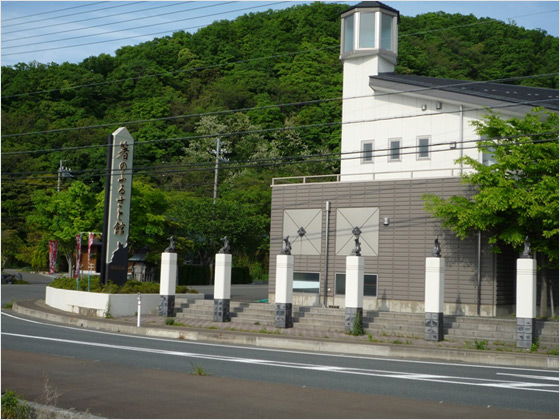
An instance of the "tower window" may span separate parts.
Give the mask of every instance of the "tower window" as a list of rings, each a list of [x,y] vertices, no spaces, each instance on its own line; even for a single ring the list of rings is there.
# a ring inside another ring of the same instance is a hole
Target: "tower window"
[[[393,17],[389,15],[382,13],[381,16],[381,48],[391,51],[393,48],[393,35],[392,37],[393,32],[392,28],[393,22]]]
[[[375,13],[367,13],[363,12],[359,14],[360,18],[359,33],[359,48],[375,48]]]
[[[350,15],[344,19],[344,52],[348,52],[354,50],[354,15]]]

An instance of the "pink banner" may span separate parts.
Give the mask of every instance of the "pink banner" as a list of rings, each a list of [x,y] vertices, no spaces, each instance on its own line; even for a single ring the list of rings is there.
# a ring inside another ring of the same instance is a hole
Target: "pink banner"
[[[76,266],[75,274],[74,278],[76,278],[76,280],[79,276],[80,267],[81,255],[81,234],[79,234],[76,236],[77,246]]]
[[[90,270],[91,270],[91,247],[93,243],[94,239],[94,235],[91,231],[88,235],[88,265],[87,269]]]
[[[58,248],[58,242],[56,241],[49,240],[49,274],[55,274],[56,270],[56,263]]]

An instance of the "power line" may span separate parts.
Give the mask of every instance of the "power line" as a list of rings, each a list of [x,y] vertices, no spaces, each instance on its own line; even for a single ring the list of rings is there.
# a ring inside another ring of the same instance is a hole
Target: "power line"
[[[56,34],[79,31],[113,25],[116,25],[120,23],[127,23],[139,20],[143,20],[172,14],[176,14],[190,12],[194,10],[202,9],[236,3],[233,1],[218,4],[214,4],[183,10],[130,19],[85,27],[54,32],[15,39],[3,41],[6,42],[38,37],[43,37]],[[92,37],[98,35],[105,35],[110,33],[134,30],[154,26],[164,25],[181,21],[197,19],[207,17],[206,14],[202,16],[185,18],[179,20],[141,26],[112,31],[98,33],[56,40],[40,42],[31,44],[24,44],[6,47],[3,49],[12,48],[25,47],[25,46],[64,41],[86,37]],[[182,2],[179,3],[156,7],[149,9],[144,9],[143,11],[147,10],[158,9],[192,2]],[[119,14],[104,16],[102,18],[117,16],[123,15],[120,12]],[[95,19],[98,18],[84,19],[83,21]],[[71,22],[74,23],[83,22],[81,21]],[[54,27],[59,25],[50,25]]]
[[[18,25],[20,24],[5,25],[4,22],[20,19],[24,19],[35,16],[48,14],[67,10],[91,6],[104,3],[106,3],[109,1],[101,1],[99,2],[98,2],[76,6],[69,7],[67,8],[59,9],[37,13],[32,14],[18,17],[3,19],[2,22],[2,26],[6,27],[11,26]],[[83,12],[85,13],[89,13],[92,11],[87,11],[89,12]],[[50,18],[45,18],[48,19]],[[30,22],[25,22],[28,23]]]
[[[357,151],[303,155],[286,156],[226,162],[221,164],[221,169],[228,170],[235,170],[245,168],[254,168],[280,165],[285,164],[304,164],[331,161],[361,159],[366,152],[362,150]],[[135,167],[131,170],[125,170],[126,174],[148,171],[152,174],[157,173],[209,172],[214,171],[214,161],[201,162],[179,165],[168,165]],[[558,134],[558,131],[539,133],[525,133],[512,136],[490,139],[473,139],[463,141],[463,145],[468,144],[462,150],[468,150],[480,148],[480,143],[519,139],[528,137]],[[506,147],[533,144],[558,142],[558,138],[532,140],[528,142],[506,143],[495,143],[484,147]],[[59,176],[55,171],[35,171],[33,172],[1,173],[3,177],[11,178],[34,175]],[[430,153],[449,152],[450,141],[430,144]],[[74,176],[87,174],[102,175],[106,173],[107,168],[98,168],[73,171]],[[371,158],[389,157],[395,149],[389,147],[375,149]],[[420,154],[420,146],[414,145],[412,146],[399,146],[400,155]],[[187,169],[170,170],[176,168],[189,168]],[[443,149],[436,150],[439,146]]]
[[[340,97],[325,99],[283,104],[277,104],[259,107],[254,107],[194,114],[130,121],[91,125],[92,126],[71,127],[59,129],[3,135],[3,138],[21,137],[21,136],[45,134],[56,133],[86,129],[104,128],[116,126],[132,125],[160,121],[167,121],[171,120],[216,115],[221,115],[258,110],[315,104],[331,101],[343,100],[350,100],[371,97],[371,95],[361,95],[347,98]],[[472,84],[491,83],[495,83],[498,81],[505,81],[522,80],[531,78],[557,76],[555,72],[541,75],[525,76],[487,81],[467,81],[463,83],[455,83],[436,87],[416,88],[394,92],[389,92],[375,95],[377,97],[407,93],[414,93],[446,89],[444,88],[467,86]],[[551,99],[544,99],[535,101],[517,103],[509,105],[490,107],[482,107],[478,109],[492,109],[512,107],[523,105],[533,105],[538,103],[549,102]],[[459,111],[444,112],[425,114],[426,113],[412,115],[412,117],[425,115],[430,116],[442,114],[453,114]],[[2,155],[11,154],[36,153],[45,151],[35,151],[30,150],[24,151],[2,153]],[[99,147],[101,146],[83,146],[83,148]],[[50,149],[54,151],[59,151],[63,149]],[[393,119],[398,117],[391,117],[387,119]],[[376,119],[367,121],[378,121]],[[470,110],[477,110],[475,107]]]
[[[506,24],[502,22],[493,19],[485,22],[479,22],[471,24],[452,26],[454,27],[443,28],[406,34],[399,34],[399,37],[406,37],[410,36],[419,35],[464,27],[467,27],[477,25],[495,23],[497,22]],[[60,90],[65,90],[82,87],[88,87],[101,85],[107,83],[114,83],[117,81],[108,81],[106,82],[91,84],[72,86],[74,87],[61,88]],[[7,98],[19,96],[51,92],[56,91],[59,89],[50,89],[52,90],[40,91],[36,92],[19,94],[15,95],[5,96],[2,98]],[[539,14],[548,13],[549,12],[540,12],[536,13],[516,16],[517,17],[531,16]],[[153,75],[142,76],[144,77],[155,77],[164,74],[155,74]],[[161,32],[153,34],[147,34],[150,35],[157,35],[163,33]],[[201,26],[197,27],[185,28],[186,29],[195,29]],[[337,46],[328,48],[339,48],[338,44]],[[121,79],[124,80],[133,80],[134,78],[128,79]],[[163,73],[167,75],[176,73]],[[6,47],[3,49],[10,48],[14,48],[12,47]],[[90,45],[88,44],[79,44],[82,45]],[[64,47],[65,48],[69,48],[72,46]]]
[[[115,39],[85,43],[72,45],[41,49],[37,50],[33,50],[18,52],[14,53],[2,54],[2,56],[9,56],[14,55],[56,50],[70,48],[78,47],[103,43],[125,40],[142,37],[146,37],[156,35],[172,32],[177,30],[168,30],[165,31],[147,34],[138,35]],[[226,13],[238,12],[258,8],[264,7],[268,7],[283,3],[283,1],[278,1],[280,2],[271,3],[259,6],[253,6],[235,10],[224,12],[220,12],[204,16],[204,17],[217,16],[222,15]],[[196,27],[188,28],[185,29],[191,29],[200,28],[206,25]]]
[[[146,79],[147,78],[165,76],[172,76],[188,72],[192,72],[215,68],[266,60],[321,51],[341,48],[337,45],[335,46],[325,47],[308,50],[282,53],[269,56],[234,61],[223,63],[204,66],[196,67],[169,72],[145,75],[133,77],[86,84],[54,89],[17,94],[2,96],[2,99],[6,99],[16,97],[46,93],[50,93],[86,87],[91,87],[117,83],[126,81]]]
[[[24,25],[38,22],[47,20],[58,19],[65,17],[73,16],[88,13],[92,13],[92,11],[86,11],[77,13],[41,19],[36,20],[22,23],[10,25],[5,25],[7,26]],[[144,1],[139,1],[135,2],[128,2],[125,4],[118,5],[104,8],[105,9],[94,10],[93,12],[105,11],[106,10],[125,7],[137,4],[144,3]],[[122,15],[122,13],[118,13],[116,14],[103,16],[99,16],[87,19],[77,20],[69,22],[73,24],[91,20]],[[55,26],[60,26],[62,23],[58,23],[54,24],[30,28],[36,30],[42,29]],[[4,32],[2,36],[19,32],[29,31],[29,28],[8,32]],[[152,9],[145,9],[140,11],[151,10]],[[18,39],[7,40],[12,41]],[[167,7],[165,6],[159,6],[162,7]]]
[[[30,45],[51,44],[55,42],[65,41],[82,38],[86,38],[98,35],[105,35],[119,32],[123,32],[155,26],[167,25],[173,23],[182,22],[190,20],[194,20],[216,15],[222,13],[218,13],[211,15],[207,15],[195,17],[185,18],[159,23],[135,27],[116,30],[93,34],[84,35],[61,39],[48,41],[37,42],[33,44],[25,44],[6,47],[2,48],[5,49],[24,47]],[[129,20],[127,22],[170,14],[176,14],[186,12],[193,10],[212,7],[216,7],[218,5],[210,5],[192,9],[167,13],[160,15]],[[108,23],[100,26],[114,25],[114,23]],[[223,3],[224,4],[236,3],[234,1]],[[69,31],[60,31],[64,33]],[[79,30],[87,29],[88,28],[83,28]],[[199,27],[194,27],[189,29],[197,28]],[[50,35],[49,33],[44,35]]]

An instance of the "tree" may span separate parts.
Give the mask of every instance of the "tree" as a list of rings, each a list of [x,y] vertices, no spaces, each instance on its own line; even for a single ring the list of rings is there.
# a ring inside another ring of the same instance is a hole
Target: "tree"
[[[527,236],[533,249],[539,256],[539,268],[558,267],[559,213],[559,169],[558,114],[537,109],[523,118],[502,119],[498,115],[490,114],[481,120],[474,123],[478,134],[484,139],[478,143],[478,150],[490,158],[489,164],[480,162],[470,157],[458,159],[475,170],[464,175],[461,181],[476,186],[477,191],[472,197],[454,196],[446,200],[434,195],[425,195],[426,210],[463,239],[478,231],[488,233],[493,252],[499,252],[504,245],[517,250],[521,249]],[[546,277],[541,277],[542,286],[546,291]],[[546,270],[540,270],[544,275]]]
[[[74,181],[67,191],[56,192],[52,190],[37,190],[31,197],[34,209],[27,219],[31,226],[42,233],[42,242],[36,245],[39,246],[49,240],[57,240],[59,244],[59,252],[67,259],[70,276],[72,272],[73,262],[73,253],[76,248],[76,235],[82,232],[93,231],[99,223],[95,216],[96,198],[88,186],[79,181]]]

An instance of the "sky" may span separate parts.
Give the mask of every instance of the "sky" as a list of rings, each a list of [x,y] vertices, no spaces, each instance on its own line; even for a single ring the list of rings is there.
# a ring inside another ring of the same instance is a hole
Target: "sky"
[[[134,45],[171,34],[175,31],[182,30],[193,33],[217,20],[233,20],[238,16],[252,12],[256,13],[272,9],[277,10],[308,2],[302,1],[87,1],[21,1],[1,0],[1,32],[0,45],[2,65],[13,65],[20,62],[61,63],[65,62],[78,63],[88,57],[103,54],[114,55],[116,50],[127,45]],[[559,1],[382,1],[387,5],[400,11],[401,15],[410,16],[431,12],[442,11],[449,13],[472,14],[478,17],[488,17],[516,24],[527,29],[541,29],[554,36],[559,36]],[[353,6],[357,1],[335,1]]]

